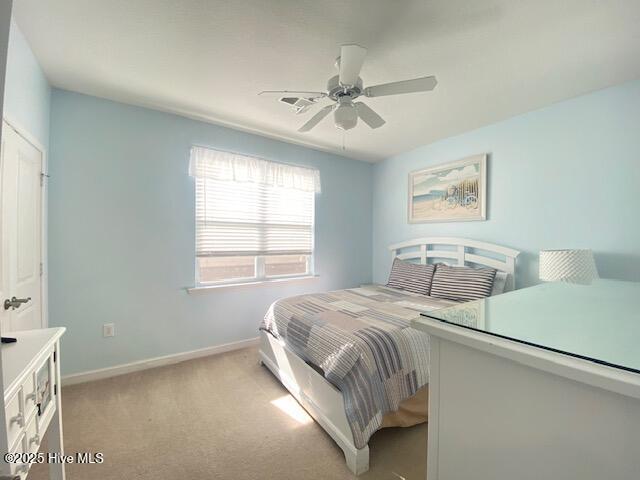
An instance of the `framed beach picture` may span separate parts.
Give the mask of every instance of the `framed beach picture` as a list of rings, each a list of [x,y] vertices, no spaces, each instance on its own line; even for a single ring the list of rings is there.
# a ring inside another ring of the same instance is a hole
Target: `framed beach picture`
[[[485,311],[487,307],[485,301],[474,302],[467,302],[464,306],[458,307],[447,312],[445,316],[447,321],[460,325],[481,330],[486,327],[486,318]]]
[[[486,220],[486,154],[479,154],[457,161],[428,168],[410,173],[409,178],[408,223],[469,221]]]

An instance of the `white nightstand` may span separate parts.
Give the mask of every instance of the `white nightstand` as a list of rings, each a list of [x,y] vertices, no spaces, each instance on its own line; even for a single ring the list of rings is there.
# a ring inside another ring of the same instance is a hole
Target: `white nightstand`
[[[4,408],[0,409],[0,426],[3,422],[7,428],[0,430],[0,450],[3,456],[7,453],[37,453],[44,434],[49,428],[48,451],[63,454],[63,438],[61,416],[60,373],[59,361],[60,355],[59,340],[66,328],[50,328],[45,329],[16,332],[11,332],[10,336],[17,338],[17,342],[1,345],[4,398]],[[31,464],[27,462],[7,463],[4,458],[0,462],[0,478],[14,478],[18,476],[23,480],[27,477]],[[63,463],[49,463],[50,479],[61,480],[65,479],[65,468]]]

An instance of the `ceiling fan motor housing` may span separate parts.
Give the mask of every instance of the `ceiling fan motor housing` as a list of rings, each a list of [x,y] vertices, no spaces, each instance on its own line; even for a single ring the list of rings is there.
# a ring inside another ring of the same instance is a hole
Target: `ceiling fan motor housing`
[[[363,85],[362,80],[359,76],[356,83],[357,84],[344,86],[339,83],[339,74],[330,78],[327,84],[327,93],[328,97],[335,101],[339,101],[340,97],[349,96],[353,100],[363,94]]]

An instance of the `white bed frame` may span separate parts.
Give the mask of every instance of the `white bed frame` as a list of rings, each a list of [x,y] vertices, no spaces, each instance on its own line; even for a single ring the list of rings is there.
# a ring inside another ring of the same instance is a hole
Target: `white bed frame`
[[[515,263],[520,252],[513,249],[489,243],[453,237],[427,237],[394,244],[389,247],[392,259],[413,260],[418,259],[421,264],[441,262],[451,265],[476,267],[480,266],[491,267],[509,274],[507,280],[504,291],[510,291],[515,289]]]
[[[290,351],[281,341],[264,331],[260,331],[260,361],[276,376],[292,395],[343,450],[348,468],[357,476],[369,470],[369,449],[368,445],[360,449],[356,448],[349,424],[346,417],[342,395],[339,390],[299,357]],[[452,265],[488,266],[510,274],[504,291],[514,290],[515,286],[515,261],[520,252],[512,249],[488,243],[452,237],[428,237],[394,244],[389,247],[393,259],[418,260],[422,264],[438,261]]]

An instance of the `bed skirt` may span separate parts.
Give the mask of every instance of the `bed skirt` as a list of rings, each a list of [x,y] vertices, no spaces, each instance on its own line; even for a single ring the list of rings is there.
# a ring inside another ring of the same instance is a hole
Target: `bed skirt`
[[[381,427],[379,428],[396,427],[408,427],[427,422],[428,412],[428,384],[421,388],[412,396],[402,401],[399,406],[398,410],[384,414]]]

